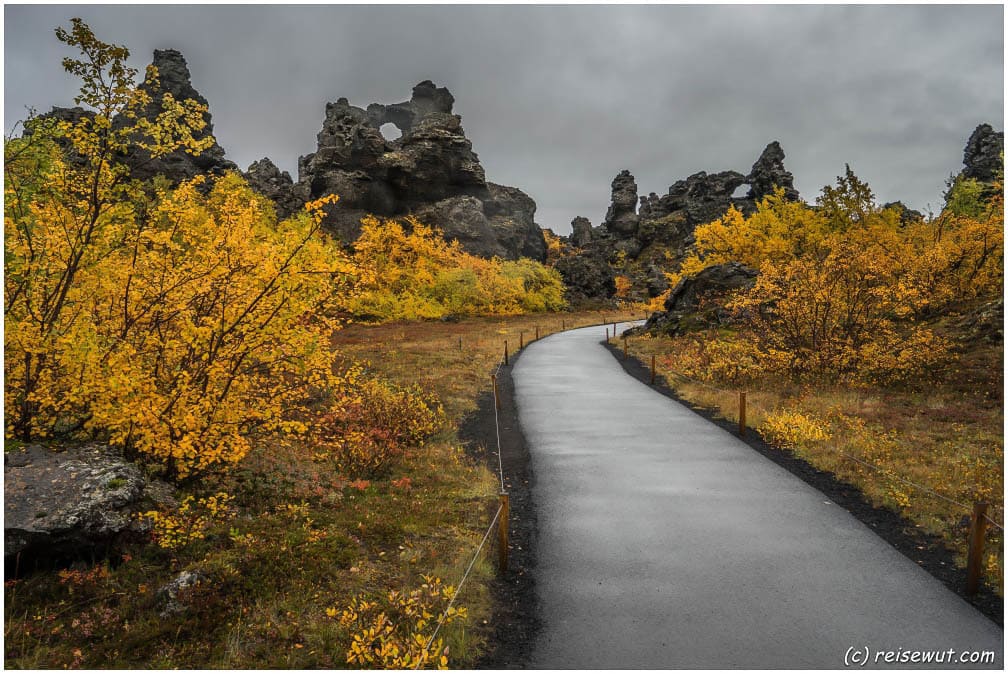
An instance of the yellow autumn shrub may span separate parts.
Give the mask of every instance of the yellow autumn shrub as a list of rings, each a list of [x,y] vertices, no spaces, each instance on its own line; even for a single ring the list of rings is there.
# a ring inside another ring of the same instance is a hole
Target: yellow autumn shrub
[[[504,261],[497,259],[488,260],[466,253],[456,241],[445,241],[439,231],[411,218],[401,221],[368,217],[363,219],[361,236],[353,243],[356,278],[352,295],[346,300],[345,307],[353,315],[370,320],[431,319],[454,315],[516,314],[563,309],[563,283],[556,271],[531,260]]]
[[[350,647],[346,654],[347,665],[365,669],[448,669],[450,652],[440,635],[434,639],[434,632],[443,616],[442,626],[467,618],[467,608],[448,605],[457,590],[452,586],[444,585],[439,577],[423,576],[423,584],[418,588],[406,592],[394,590],[373,598],[366,595],[357,595],[341,610],[334,607],[326,610],[328,616],[337,620],[338,624],[350,633]]]
[[[980,295],[998,292],[1003,278],[1003,198],[997,191],[979,215],[965,215],[949,209],[933,220],[901,221],[898,209],[877,207],[871,189],[848,169],[835,186],[826,186],[815,207],[784,200],[781,190],[763,200],[748,219],[732,208],[724,217],[696,229],[696,247],[683,262],[680,279],[713,264],[737,260],[760,270],[754,289],[737,293],[727,302],[743,332],[734,346],[719,343],[705,349],[708,371],[723,377],[751,362],[783,365],[790,374],[886,384],[919,376],[950,355],[950,344],[920,322],[939,311]]]
[[[828,423],[810,414],[806,414],[795,410],[778,409],[768,415],[759,429],[761,433],[775,445],[792,449],[799,449],[807,447],[812,444],[829,440],[831,436]]]
[[[152,540],[160,547],[173,550],[182,548],[195,541],[203,539],[211,526],[232,516],[230,507],[231,498],[227,493],[219,492],[214,495],[197,499],[191,495],[185,496],[176,510],[162,510],[145,512],[141,516],[150,523]]]
[[[152,121],[138,118],[139,107],[148,101],[124,64],[128,51],[98,41],[83,23],[75,21],[73,32],[61,36],[84,53],[82,61],[67,59],[67,68],[85,79],[79,100],[96,111],[94,119],[31,125],[32,134],[5,145],[5,435],[22,440],[96,438],[142,457],[176,480],[239,461],[249,450],[254,431],[304,431],[296,416],[310,398],[351,383],[333,374],[334,355],[328,345],[330,304],[350,266],[321,232],[321,208],[335,196],[308,205],[304,213],[277,224],[270,202],[253,192],[239,175],[226,175],[208,187],[200,177],[171,188],[162,181],[144,185],[129,178],[129,169],[115,159],[138,145],[154,156],[181,149],[197,152],[206,144],[191,137],[203,124],[200,105],[166,101],[167,111]],[[121,128],[111,123],[113,118],[136,121]]]

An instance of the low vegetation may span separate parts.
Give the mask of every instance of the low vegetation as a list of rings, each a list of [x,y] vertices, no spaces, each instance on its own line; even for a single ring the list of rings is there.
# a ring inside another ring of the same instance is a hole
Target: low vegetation
[[[176,501],[136,515],[147,538],[66,568],[16,568],[5,583],[5,662],[22,668],[303,668],[472,666],[485,648],[493,606],[486,586],[494,571],[484,554],[461,589],[457,584],[493,516],[499,481],[486,466],[488,447],[463,448],[458,432],[505,353],[562,328],[628,319],[627,311],[566,313],[558,272],[536,262],[477,259],[418,220],[364,219],[361,237],[348,249],[331,240],[323,228],[324,209],[339,198],[330,194],[280,222],[271,204],[236,174],[173,183],[132,179],[129,162],[181,152],[198,153],[212,145],[199,103],[164,98],[154,119],[125,48],[102,42],[78,19],[57,37],[81,53],[63,66],[82,81],[78,102],[94,113],[67,122],[37,117],[5,145],[5,434],[9,446],[97,441],[115,447],[178,490]],[[691,399],[731,415],[738,387],[750,390],[750,422],[771,439],[861,487],[871,499],[897,509],[963,552],[962,511],[924,489],[960,502],[989,499],[1003,515],[1001,347],[964,336],[960,323],[998,292],[1003,278],[1003,210],[999,193],[965,181],[951,184],[946,209],[937,219],[903,224],[896,212],[875,208],[869,188],[849,172],[812,208],[771,196],[750,219],[735,211],[697,230],[695,254],[682,265],[684,276],[715,261],[740,261],[761,268],[756,287],[733,298],[709,332],[674,338],[633,337],[633,353],[659,356],[660,369]],[[1004,578],[999,531],[989,547],[988,578],[1000,587]],[[617,295],[630,298],[629,278],[617,276]],[[188,581],[170,593],[161,589],[180,577]]]
[[[1003,525],[1003,343],[999,337],[1003,267],[1003,203],[999,185],[989,189],[962,177],[951,183],[944,212],[934,218],[903,222],[896,210],[877,207],[870,189],[849,170],[834,186],[825,188],[816,208],[783,200],[781,192],[765,200],[748,219],[736,210],[696,230],[696,251],[683,263],[682,277],[719,262],[740,261],[760,270],[754,287],[725,298],[709,298],[716,308],[704,307],[707,327],[675,337],[631,338],[630,347],[637,356],[656,356],[658,368],[685,398],[737,420],[738,390],[748,390],[748,423],[770,440],[860,488],[874,502],[904,514],[919,527],[938,535],[965,561],[967,518],[975,501],[991,502],[993,519]],[[987,579],[994,588],[1003,589],[1003,534],[1000,526],[991,528],[986,555]]]
[[[418,653],[403,644],[432,634],[431,618],[415,619],[426,612],[438,619],[447,588],[457,583],[492,518],[498,487],[497,477],[484,466],[487,449],[462,450],[455,430],[462,417],[475,411],[478,395],[491,389],[489,376],[502,357],[505,339],[513,355],[518,345],[560,329],[626,318],[589,311],[581,314],[474,318],[453,322],[398,322],[372,326],[351,325],[332,334],[333,347],[362,368],[361,377],[387,389],[381,410],[400,404],[410,391],[422,391],[421,428],[436,419],[439,427],[418,446],[408,439],[412,424],[383,427],[382,434],[401,438],[402,448],[380,473],[344,472],[338,456],[293,437],[272,437],[256,443],[235,468],[214,482],[204,477],[204,490],[222,490],[230,496],[226,501],[215,492],[183,498],[179,508],[154,519],[159,545],[131,545],[110,561],[78,565],[63,573],[43,572],[8,581],[5,590],[5,655],[10,666],[36,668],[87,667],[340,668],[350,666],[409,666]],[[446,651],[432,645],[426,666],[439,665],[442,654],[453,667],[471,666],[484,647],[492,605],[485,583],[495,574],[492,551],[484,551],[454,605],[464,610],[439,631]],[[200,571],[207,580],[183,592],[184,612],[160,616],[164,603],[156,591],[183,570]],[[386,648],[356,649],[366,628],[385,634]]]
[[[556,270],[529,259],[510,261],[480,258],[463,251],[457,241],[448,242],[435,230],[409,217],[404,223],[370,217],[363,220],[361,236],[353,243],[353,258],[357,271],[353,292],[344,305],[356,317],[373,322],[400,319],[435,319],[450,316],[479,315],[514,315],[532,312],[557,311],[565,307],[563,296],[564,287]]]
[[[130,161],[207,148],[202,105],[166,96],[156,117],[144,116],[150,101],[126,64],[127,49],[99,41],[82,21],[58,37],[82,53],[63,65],[83,81],[78,101],[92,112],[69,121],[31,118],[22,137],[5,142],[5,429],[9,447],[41,442],[57,447],[92,440],[116,447],[177,488],[177,501],[137,515],[150,538],[60,570],[15,562],[5,586],[5,657],[10,666],[34,668],[251,667],[303,668],[467,666],[475,662],[491,610],[485,582],[492,569],[481,559],[436,636],[438,622],[493,513],[498,483],[478,455],[466,455],[454,430],[475,402],[509,337],[512,351],[547,319],[517,315],[561,309],[563,289],[554,273],[532,262],[473,259],[420,223],[368,220],[355,251],[337,246],[322,229],[322,210],[336,195],[309,204],[303,212],[278,223],[272,206],[235,174],[178,183],[133,180]],[[445,322],[341,329],[364,316],[373,320],[482,314],[512,317]],[[395,356],[416,349],[405,365]],[[417,335],[394,338],[388,329]],[[169,593],[171,579],[186,580]]]

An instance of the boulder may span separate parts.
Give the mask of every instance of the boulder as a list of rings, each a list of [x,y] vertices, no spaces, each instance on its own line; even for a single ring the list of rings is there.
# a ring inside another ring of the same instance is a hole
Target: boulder
[[[170,502],[172,489],[162,482],[148,480],[137,466],[125,460],[119,452],[98,444],[89,444],[55,452],[39,445],[32,445],[5,453],[4,505],[5,521],[5,558],[20,554],[37,558],[72,558],[87,554],[117,542],[146,535],[147,527],[133,517],[133,513],[155,503]]]
[[[662,269],[652,264],[647,269],[647,274],[645,280],[646,287],[649,297],[657,297],[668,290],[668,280],[666,275]]]
[[[692,330],[723,323],[729,318],[720,301],[734,291],[754,287],[758,274],[757,270],[735,262],[708,266],[694,276],[680,280],[672,290],[665,302],[665,311],[653,314],[642,327],[641,332],[656,332],[674,336]]]
[[[975,309],[967,313],[958,323],[959,331],[959,339],[963,342],[985,341],[993,343],[1001,343],[1004,339],[1004,298],[1000,298],[985,302]]]
[[[416,208],[414,215],[425,224],[439,226],[446,240],[459,242],[466,251],[482,257],[507,257],[507,252],[498,240],[494,230],[487,219],[483,209],[483,203],[471,196],[456,196]]]
[[[964,149],[964,156],[963,161],[965,168],[961,174],[966,177],[989,183],[994,181],[996,172],[1003,172],[1003,159],[1004,137],[1003,132],[995,132],[989,124],[979,124],[970,136]]]
[[[735,262],[708,266],[692,277],[681,279],[672,290],[664,305],[666,311],[689,311],[699,308],[701,301],[710,297],[722,297],[735,290],[753,288],[759,271],[745,265]]]
[[[484,212],[498,242],[505,252],[503,257],[510,259],[525,257],[541,262],[546,261],[547,247],[543,231],[534,221],[536,204],[534,200],[518,188],[488,182],[489,197],[483,201]]]
[[[159,617],[164,618],[187,612],[188,606],[185,600],[187,592],[203,584],[210,582],[209,576],[200,569],[182,571],[174,579],[158,589],[154,596],[160,608]]]

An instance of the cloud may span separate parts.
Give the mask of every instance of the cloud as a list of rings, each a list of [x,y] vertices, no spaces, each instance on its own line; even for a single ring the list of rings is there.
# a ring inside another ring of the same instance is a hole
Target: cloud
[[[406,100],[414,83],[427,78],[452,90],[465,128],[492,181],[521,187],[537,201],[539,223],[565,233],[575,214],[599,222],[608,206],[610,181],[621,168],[632,170],[642,193],[665,192],[672,182],[699,170],[747,170],[768,141],[780,140],[800,191],[809,201],[849,164],[870,183],[881,201],[900,199],[915,208],[938,207],[945,177],[961,168],[962,149],[973,128],[984,120],[1000,128],[1003,117],[1003,8],[999,6],[245,6],[10,6],[5,7],[5,129],[24,115],[26,104],[44,110],[71,102],[76,87],[59,66],[66,52],[51,31],[74,16],[84,17],[101,38],[130,46],[135,66],[143,68],[154,48],[174,47],[186,54],[196,87],[210,102],[217,137],[231,159],[243,167],[265,155],[296,176],[297,156],[313,151],[326,102],[345,95],[356,105]]]

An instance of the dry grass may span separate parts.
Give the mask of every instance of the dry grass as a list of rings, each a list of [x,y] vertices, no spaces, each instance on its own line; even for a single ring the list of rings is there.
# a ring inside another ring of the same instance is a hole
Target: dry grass
[[[773,437],[767,420],[779,421],[781,412],[796,412],[808,418],[814,426],[823,428],[830,437],[825,440],[802,439],[802,423],[794,424],[798,438],[789,443],[779,437],[775,439],[818,468],[834,473],[839,479],[857,486],[873,503],[894,509],[928,532],[940,535],[964,567],[969,515],[974,501],[989,501],[991,518],[1004,524],[1002,357],[1001,345],[974,345],[946,370],[935,374],[938,383],[915,387],[854,389],[831,385],[799,385],[784,379],[769,379],[747,386],[747,425]],[[656,355],[657,369],[683,398],[737,423],[739,400],[737,387],[722,382],[700,383],[683,378],[675,368],[677,341],[669,338],[639,337],[629,339],[630,353],[650,365],[650,356]],[[987,581],[1002,593],[1004,579],[1003,532],[990,526],[986,552]],[[863,467],[849,456],[879,467],[880,471]],[[935,497],[931,492],[938,493],[963,506]],[[909,485],[898,478],[915,483],[922,489]]]
[[[521,344],[527,344],[534,340],[538,329],[540,337],[565,329],[615,321],[630,320],[630,313],[611,310],[572,313],[498,317],[468,318],[457,322],[435,321],[406,321],[375,325],[352,325],[334,334],[333,344],[350,358],[365,363],[384,377],[402,383],[415,383],[439,396],[449,418],[457,423],[466,414],[475,410],[477,394],[490,388],[490,375],[503,356],[506,341],[511,355],[517,352]]]
[[[343,668],[350,636],[325,610],[345,606],[352,596],[419,586],[422,574],[434,574],[453,585],[461,576],[493,516],[497,490],[496,475],[464,453],[457,438],[457,423],[476,408],[477,395],[490,389],[490,374],[503,354],[504,339],[514,354],[519,344],[561,329],[626,318],[611,311],[463,320],[459,322],[407,322],[373,326],[353,325],[335,333],[332,341],[350,359],[367,362],[370,375],[404,385],[417,384],[443,401],[450,426],[404,460],[387,478],[356,485],[340,474],[331,462],[295,442],[273,439],[260,443],[233,474],[205,487],[225,489],[236,497],[238,517],[211,530],[209,537],[173,552],[142,544],[125,549],[93,583],[62,582],[55,571],[41,571],[5,584],[5,663],[13,668]],[[472,666],[484,646],[493,603],[486,585],[494,573],[491,549],[478,561],[457,602],[469,609],[469,617],[443,630],[453,667]],[[161,618],[155,594],[159,587],[185,569],[200,569],[211,579],[190,592],[187,612]],[[84,572],[94,565],[78,564]]]

